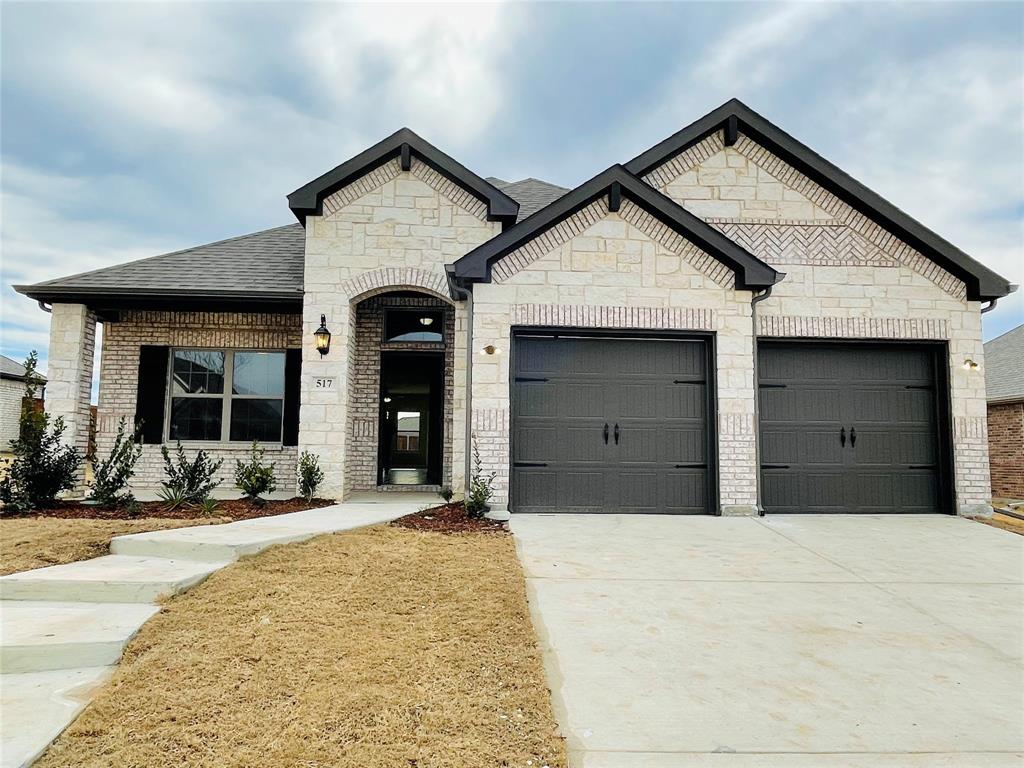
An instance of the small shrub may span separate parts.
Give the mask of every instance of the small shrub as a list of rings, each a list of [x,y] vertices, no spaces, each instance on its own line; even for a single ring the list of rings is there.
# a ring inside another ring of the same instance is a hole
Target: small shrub
[[[187,458],[179,441],[173,462],[166,444],[160,447],[168,480],[162,483],[163,488],[159,497],[169,504],[173,501],[177,501],[175,507],[184,504],[197,504],[211,495],[212,491],[220,485],[220,481],[212,479],[223,463],[223,459],[212,461],[207,453],[201,449],[197,452],[195,459],[190,462]]]
[[[130,492],[125,492],[129,481],[134,474],[134,468],[142,453],[142,447],[136,443],[139,431],[137,428],[131,436],[126,434],[127,422],[126,417],[121,417],[114,443],[107,458],[100,461],[93,458],[93,467],[94,477],[92,485],[91,498],[106,506],[124,506],[134,498]]]
[[[217,511],[219,507],[218,501],[211,497],[209,497],[202,500],[199,505],[199,512],[205,517],[212,517]]]
[[[467,516],[481,518],[489,509],[488,501],[493,496],[493,483],[496,472],[484,473],[478,447],[474,435],[473,456],[474,467],[469,490],[465,504]]]
[[[161,488],[157,493],[161,501],[164,501],[164,510],[170,512],[189,503],[186,492],[181,486],[164,483]]]
[[[251,501],[258,504],[264,503],[262,495],[276,490],[276,480],[274,474],[275,465],[273,462],[268,465],[263,464],[264,449],[255,440],[252,445],[250,459],[246,463],[236,459],[235,483]]]
[[[18,511],[49,506],[54,503],[58,494],[75,486],[82,457],[74,447],[61,444],[66,427],[62,418],[58,418],[51,424],[49,414],[35,407],[35,395],[40,382],[36,375],[37,355],[33,350],[25,361],[25,389],[19,420],[19,437],[11,442],[11,450],[15,457],[8,462],[6,475],[0,482],[0,499],[6,507]]]
[[[318,456],[307,451],[303,451],[298,461],[299,486],[300,492],[307,502],[311,501],[317,489],[324,479],[324,474],[318,464]]]
[[[137,518],[141,516],[143,511],[143,506],[133,497],[131,497],[124,506],[126,516],[130,518]]]
[[[451,502],[454,495],[452,488],[448,486],[444,486],[439,490],[439,495],[443,500],[446,504]]]

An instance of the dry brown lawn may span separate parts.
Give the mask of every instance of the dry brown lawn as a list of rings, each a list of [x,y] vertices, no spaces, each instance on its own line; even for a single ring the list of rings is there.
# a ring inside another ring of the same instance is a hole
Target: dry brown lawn
[[[1002,514],[997,509],[990,518],[974,518],[977,520],[988,525],[1012,532],[1020,535],[1024,535],[1024,520],[1008,515]]]
[[[167,603],[131,643],[111,682],[40,760],[38,767],[287,766],[346,768],[479,768],[501,766],[565,768],[566,758],[553,716],[539,651],[529,617],[522,574],[511,537],[475,534],[444,535],[391,527],[373,527],[272,549],[219,571],[199,587]]]
[[[110,538],[125,534],[206,524],[212,522],[224,522],[218,519],[204,520],[176,520],[148,518],[127,521],[120,520],[65,519],[42,517],[20,517],[5,519],[0,517],[0,575],[91,558],[107,554]]]

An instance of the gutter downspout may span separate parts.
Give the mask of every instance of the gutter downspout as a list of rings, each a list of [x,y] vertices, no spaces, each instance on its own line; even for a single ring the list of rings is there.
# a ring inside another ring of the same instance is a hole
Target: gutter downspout
[[[981,308],[980,313],[984,314],[992,310],[996,307],[998,300],[997,298],[992,298],[987,305]]]
[[[753,357],[754,395],[754,413],[755,471],[755,487],[757,515],[763,517],[765,513],[762,501],[761,454],[760,420],[759,415],[759,382],[757,304],[771,296],[774,286],[769,286],[761,292],[754,294],[751,300],[751,310]],[[780,273],[779,280],[785,277],[785,273]]]
[[[473,340],[473,294],[471,289],[465,286],[455,278],[452,265],[447,265],[446,272],[450,289],[454,298],[458,301],[466,301],[467,323],[466,371],[465,416],[464,495],[468,496],[472,469],[472,402]]]

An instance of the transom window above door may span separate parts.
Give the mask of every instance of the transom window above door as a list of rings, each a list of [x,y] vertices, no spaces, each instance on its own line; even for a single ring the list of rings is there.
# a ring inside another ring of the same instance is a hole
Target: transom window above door
[[[440,309],[398,308],[387,308],[384,314],[384,342],[434,342],[443,343],[444,323],[444,312]]]
[[[167,439],[188,441],[281,442],[284,401],[285,352],[196,349],[173,349],[170,377]]]

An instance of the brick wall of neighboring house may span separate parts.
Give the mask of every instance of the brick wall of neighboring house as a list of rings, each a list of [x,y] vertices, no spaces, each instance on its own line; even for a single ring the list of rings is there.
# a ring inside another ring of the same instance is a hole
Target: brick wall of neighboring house
[[[1024,401],[1010,403],[1001,403],[989,404],[987,418],[991,471],[992,493],[994,498],[1011,499],[1024,499]]]
[[[438,299],[381,295],[359,302],[355,310],[356,314],[352,368],[348,397],[350,418],[346,462],[346,491],[375,490],[377,486],[381,351],[435,351],[439,347],[435,344],[411,342],[384,343],[384,313],[388,307],[425,307],[445,310],[444,337],[445,341],[444,356],[445,361],[442,484],[450,486],[452,476],[453,366],[455,331],[455,314],[452,306]]]
[[[118,322],[104,323],[96,434],[97,452],[102,456],[109,451],[122,416],[134,421],[138,381],[139,350],[142,345],[165,345],[171,347],[202,347],[228,349],[277,350],[298,347],[301,343],[301,320],[298,315],[242,313],[126,311]],[[184,444],[190,458],[196,449],[203,448],[215,459],[225,459],[218,476],[222,482],[218,493],[238,495],[234,488],[235,460],[246,458],[250,444],[196,441]],[[131,487],[143,498],[148,498],[165,478],[163,462],[158,445],[145,445]],[[265,458],[274,462],[279,492],[293,494],[296,488],[296,467],[298,451],[294,446],[268,447]]]
[[[10,442],[18,437],[22,402],[25,390],[25,382],[3,378],[0,382],[0,452],[6,452],[10,450]]]
[[[990,490],[983,367],[966,371],[961,364],[968,358],[982,364],[980,302],[966,301],[964,283],[742,134],[734,146],[725,147],[719,131],[647,174],[645,180],[786,275],[767,300],[758,305],[758,335],[769,337],[796,337],[924,340],[947,341],[952,410],[956,496],[960,513],[986,513]]]

